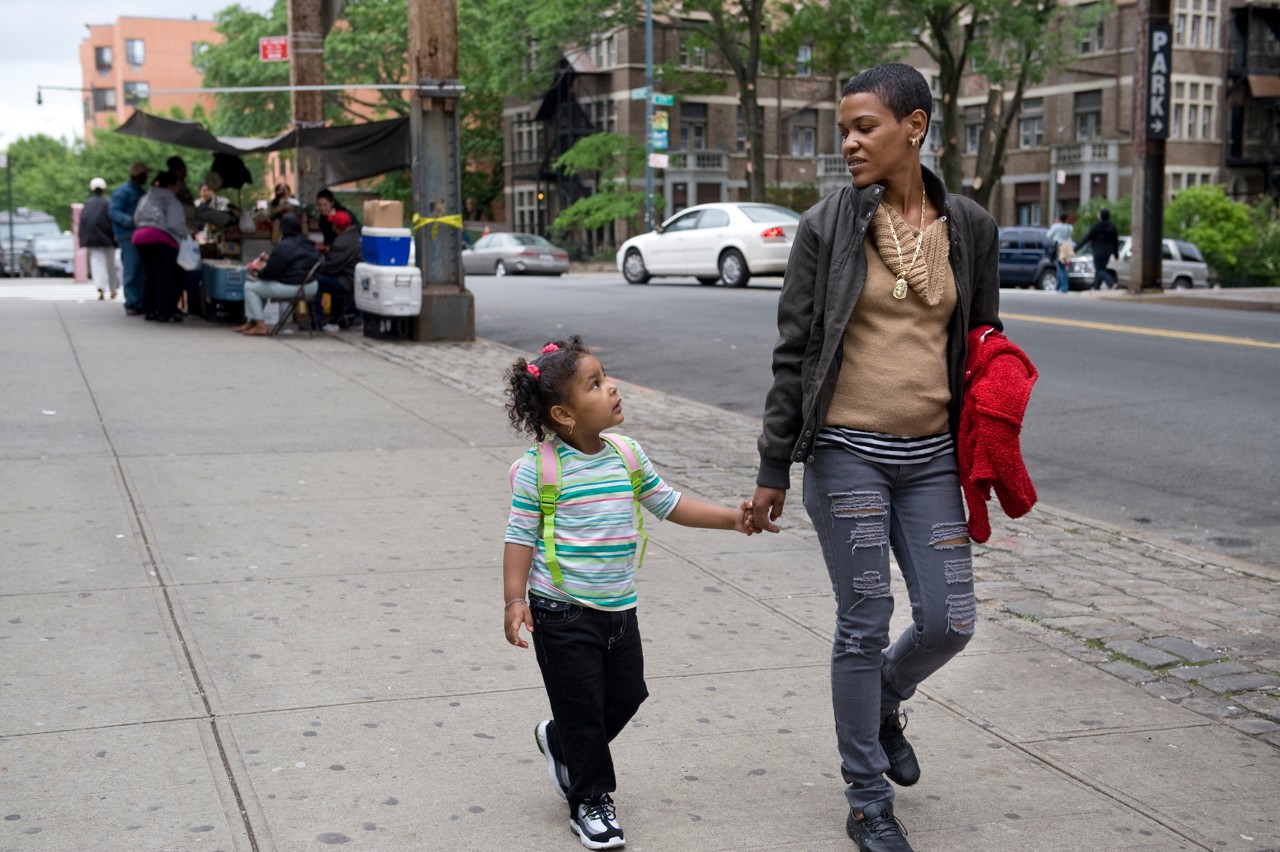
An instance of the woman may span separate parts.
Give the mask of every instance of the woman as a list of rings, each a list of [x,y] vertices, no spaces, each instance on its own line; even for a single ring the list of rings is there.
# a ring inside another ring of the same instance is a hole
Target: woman
[[[142,259],[145,276],[142,305],[146,320],[179,324],[184,319],[176,306],[182,291],[182,271],[177,263],[179,242],[188,234],[184,209],[175,192],[181,182],[176,173],[165,171],[157,176],[150,191],[140,200],[134,215],[135,230],[132,236],[132,243],[137,249]]]
[[[783,510],[792,462],[805,463],[804,504],[815,526],[838,603],[831,672],[837,738],[850,812],[845,829],[863,852],[911,850],[893,813],[893,790],[885,776],[905,787],[918,781],[919,765],[902,732],[901,703],[913,695],[919,683],[963,648],[974,631],[976,617],[969,544],[954,451],[963,385],[967,331],[983,324],[999,328],[997,226],[990,216],[967,198],[949,195],[942,181],[920,164],[920,147],[928,131],[933,98],[926,80],[911,67],[894,63],[867,70],[844,86],[838,112],[842,149],[853,182],[804,213],[793,244],[778,308],[779,339],[774,352],[774,382],[767,397],[753,518],[757,528],[773,531]],[[890,647],[888,632],[893,605],[889,569],[890,548],[906,582],[914,623]]]

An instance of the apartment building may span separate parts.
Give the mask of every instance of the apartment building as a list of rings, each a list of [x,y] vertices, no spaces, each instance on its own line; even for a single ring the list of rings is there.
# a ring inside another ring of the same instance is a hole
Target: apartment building
[[[80,55],[84,93],[85,140],[91,139],[94,131],[107,127],[109,118],[122,125],[141,102],[148,102],[150,111],[165,114],[174,106],[180,106],[188,116],[198,103],[211,113],[214,103],[213,96],[194,93],[167,94],[156,90],[200,88],[201,76],[192,63],[206,45],[222,42],[212,20],[121,17],[111,24],[87,24],[88,36],[81,42]]]

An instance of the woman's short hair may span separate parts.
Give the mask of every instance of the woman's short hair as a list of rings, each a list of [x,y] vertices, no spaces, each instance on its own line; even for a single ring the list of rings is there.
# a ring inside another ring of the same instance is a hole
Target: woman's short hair
[[[876,95],[891,111],[899,122],[918,109],[924,112],[927,124],[931,119],[933,97],[928,83],[918,70],[908,65],[900,63],[891,63],[877,66],[858,74],[842,88],[841,98],[853,94],[869,93]]]

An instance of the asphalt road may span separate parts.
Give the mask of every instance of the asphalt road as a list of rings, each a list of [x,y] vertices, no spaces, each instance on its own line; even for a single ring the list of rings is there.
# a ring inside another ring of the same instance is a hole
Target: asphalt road
[[[1142,305],[1083,296],[1005,290],[1001,301],[1008,334],[1028,352],[1040,371],[1023,435],[1023,452],[1043,503],[1258,563],[1280,567],[1280,349],[1247,342],[1280,343],[1280,316],[1274,313]],[[704,287],[683,279],[632,287],[608,273],[550,278],[468,278],[468,287],[476,293],[477,334],[533,352],[548,338],[579,332],[596,349],[608,372],[626,380],[757,417],[769,384],[778,280],[765,279],[744,290]]]

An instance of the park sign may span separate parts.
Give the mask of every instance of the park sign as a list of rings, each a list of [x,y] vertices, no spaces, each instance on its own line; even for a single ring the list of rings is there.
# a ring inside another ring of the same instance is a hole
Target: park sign
[[[1145,120],[1145,138],[1150,141],[1162,141],[1168,139],[1171,63],[1171,28],[1167,22],[1160,23],[1152,22],[1150,26],[1147,62],[1147,90]]]
[[[259,38],[260,62],[289,61],[289,36],[272,36]]]

